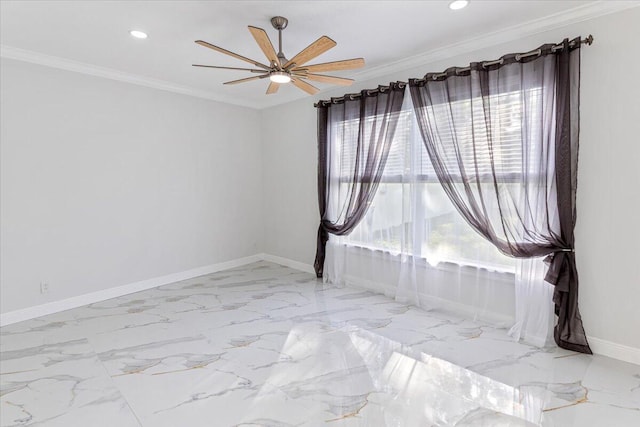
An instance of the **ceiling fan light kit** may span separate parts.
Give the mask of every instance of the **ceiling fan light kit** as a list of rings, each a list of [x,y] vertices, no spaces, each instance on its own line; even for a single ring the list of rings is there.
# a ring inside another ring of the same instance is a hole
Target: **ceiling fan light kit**
[[[282,84],[288,83],[291,81],[291,77],[289,73],[282,71],[273,71],[269,73],[269,78],[271,82]]]
[[[270,83],[265,94],[272,94],[277,92],[280,85],[290,83],[309,94],[316,94],[320,90],[306,81],[309,80],[346,86],[352,84],[354,80],[340,77],[318,74],[316,72],[348,70],[364,67],[364,58],[359,58],[309,65],[305,64],[338,44],[327,36],[322,36],[290,59],[287,59],[282,50],[282,31],[288,26],[288,19],[278,16],[271,18],[271,25],[278,31],[278,51],[277,53],[264,29],[248,26],[249,30],[268,60],[269,65],[251,59],[198,39],[195,43],[251,64],[256,68],[242,68],[192,64],[197,67],[242,71],[247,71],[259,75],[237,80],[228,81],[222,84],[230,85],[269,78]]]

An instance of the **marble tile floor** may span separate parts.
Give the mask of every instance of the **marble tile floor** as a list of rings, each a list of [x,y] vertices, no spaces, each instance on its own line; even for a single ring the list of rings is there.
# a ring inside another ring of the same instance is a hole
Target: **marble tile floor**
[[[128,427],[267,426],[559,426],[640,426],[640,366],[598,356],[589,356],[556,349],[540,349],[511,341],[505,330],[434,311],[427,312],[360,289],[332,287],[318,282],[312,275],[264,261],[0,328],[0,426]]]

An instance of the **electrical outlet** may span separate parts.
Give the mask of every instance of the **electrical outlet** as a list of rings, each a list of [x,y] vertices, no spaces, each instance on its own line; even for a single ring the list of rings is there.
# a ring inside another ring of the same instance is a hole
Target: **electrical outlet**
[[[43,294],[48,293],[49,289],[49,284],[46,282],[41,282],[40,285],[40,290],[41,294]]]

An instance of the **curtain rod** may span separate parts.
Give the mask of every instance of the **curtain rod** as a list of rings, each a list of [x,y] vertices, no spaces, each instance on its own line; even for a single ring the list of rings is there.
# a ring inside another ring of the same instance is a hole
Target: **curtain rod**
[[[523,58],[534,56],[540,56],[542,52],[541,48],[539,48],[525,53],[515,54],[515,60],[519,61]],[[504,58],[499,59],[491,61],[486,61],[481,63],[482,67],[485,68],[492,65],[495,65],[504,63]],[[593,43],[594,39],[592,35],[589,35],[587,38],[580,40],[579,44],[585,44],[590,45]],[[562,43],[560,43],[555,45],[550,48],[551,52],[555,52],[563,49],[564,47]],[[432,77],[435,81],[438,78],[445,77],[448,73],[440,73],[432,75]],[[466,67],[462,68],[456,68],[456,72],[463,73],[471,70],[471,67]],[[573,41],[569,43],[569,47],[574,48],[577,42]]]
[[[364,90],[358,93],[349,94],[339,97],[333,97],[329,100],[321,100],[314,104],[314,107],[324,106],[340,103],[346,100],[354,100],[365,95],[369,96],[379,93],[383,93],[391,87],[389,86],[380,86],[376,89]],[[520,61],[521,59],[533,56],[540,56],[543,50],[539,48],[531,51],[515,55],[515,60]],[[480,62],[483,68],[490,66],[504,63],[504,57],[497,60]],[[590,34],[585,38],[580,40],[579,44],[585,44],[590,46],[594,40],[593,36]],[[564,49],[564,43],[559,43],[554,45],[550,49],[552,53]],[[442,73],[427,73],[434,80],[447,76],[446,72]],[[458,68],[454,67],[457,73],[462,73],[470,71],[471,67]],[[403,88],[408,82],[398,81],[393,85],[398,85],[399,88]],[[570,48],[576,48],[577,38],[568,43]],[[410,80],[423,81],[426,79],[412,79]]]

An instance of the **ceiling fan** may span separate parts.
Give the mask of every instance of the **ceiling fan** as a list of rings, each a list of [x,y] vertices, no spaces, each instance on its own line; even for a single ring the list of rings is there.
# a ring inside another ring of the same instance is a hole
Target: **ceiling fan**
[[[309,80],[347,86],[353,83],[353,79],[317,74],[317,72],[347,70],[359,68],[364,66],[364,58],[357,58],[310,65],[305,64],[323,53],[336,46],[336,42],[326,36],[322,36],[290,59],[287,59],[282,51],[282,31],[288,26],[288,20],[280,15],[271,19],[272,26],[278,30],[278,51],[277,54],[265,30],[248,25],[249,30],[269,61],[269,65],[256,61],[201,40],[194,41],[195,43],[252,64],[255,68],[242,68],[192,64],[196,67],[200,67],[231,70],[248,71],[259,75],[223,83],[229,85],[269,78],[270,83],[265,94],[272,94],[277,92],[281,84],[291,83],[300,89],[312,95],[318,92],[318,88],[307,82]]]

